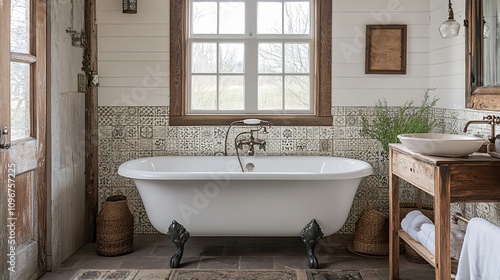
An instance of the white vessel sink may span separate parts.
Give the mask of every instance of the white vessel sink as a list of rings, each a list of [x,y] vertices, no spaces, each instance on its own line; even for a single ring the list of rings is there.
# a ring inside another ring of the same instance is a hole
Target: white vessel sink
[[[466,156],[477,151],[481,146],[485,140],[481,138],[465,135],[434,133],[416,133],[412,134],[405,134],[397,135],[402,144],[406,146],[410,150],[414,152],[429,155],[456,157]]]

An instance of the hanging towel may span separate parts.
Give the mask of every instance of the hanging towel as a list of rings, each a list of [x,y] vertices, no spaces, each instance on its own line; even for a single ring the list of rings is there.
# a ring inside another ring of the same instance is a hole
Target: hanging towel
[[[498,227],[481,218],[472,218],[468,224],[457,272],[456,280],[500,280],[500,227]]]

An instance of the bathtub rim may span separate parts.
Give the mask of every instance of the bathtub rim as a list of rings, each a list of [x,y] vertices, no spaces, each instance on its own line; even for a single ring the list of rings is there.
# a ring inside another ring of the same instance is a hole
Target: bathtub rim
[[[365,161],[350,158],[325,156],[289,156],[290,157],[315,158],[333,158],[339,160],[344,160],[356,163],[356,168],[347,172],[337,173],[305,172],[252,172],[230,171],[219,171],[209,172],[205,171],[201,172],[186,171],[180,172],[148,171],[133,169],[130,167],[135,163],[152,159],[177,157],[190,158],[195,158],[198,156],[154,156],[129,160],[121,164],[118,169],[118,175],[128,178],[140,180],[216,180],[220,179],[241,180],[320,180],[346,180],[366,177],[374,174],[374,169],[372,165]],[[288,156],[259,156],[254,158],[278,157],[287,158]],[[228,156],[228,161],[232,158],[236,158],[233,156]],[[199,156],[206,158],[213,156]]]

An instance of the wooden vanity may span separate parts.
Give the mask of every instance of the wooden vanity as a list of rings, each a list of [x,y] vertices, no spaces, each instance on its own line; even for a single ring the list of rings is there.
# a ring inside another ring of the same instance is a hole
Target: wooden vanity
[[[435,280],[451,279],[450,234],[450,203],[457,202],[491,202],[500,201],[500,159],[490,157],[488,154],[474,154],[468,157],[454,158],[421,155],[410,151],[402,144],[390,144],[389,159],[389,173],[390,225],[389,276],[391,280],[399,279],[399,238],[401,237],[435,268]],[[434,197],[434,218],[436,239],[435,256],[419,243],[413,239],[400,228],[399,178],[403,179]]]

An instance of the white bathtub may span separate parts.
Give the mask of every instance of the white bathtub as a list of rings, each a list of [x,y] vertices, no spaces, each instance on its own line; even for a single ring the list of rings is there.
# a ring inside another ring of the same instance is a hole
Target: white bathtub
[[[362,178],[373,173],[373,167],[365,162],[353,159],[315,156],[268,156],[242,157],[243,167],[252,162],[255,167],[253,171],[242,173],[236,157],[174,156],[176,157],[154,157],[138,159],[125,162],[118,168],[118,174],[133,179],[137,187],[152,225],[160,232],[165,233],[173,220],[183,225],[192,235],[199,236],[298,236],[303,228],[313,219],[320,225],[325,235],[333,234],[343,226],[347,218],[357,189]]]

